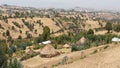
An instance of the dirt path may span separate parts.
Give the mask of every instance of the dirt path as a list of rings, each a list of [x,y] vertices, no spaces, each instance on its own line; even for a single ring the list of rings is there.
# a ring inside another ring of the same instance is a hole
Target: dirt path
[[[104,52],[100,52],[96,54],[94,54],[90,56],[80,60],[74,62],[70,64],[65,65],[57,67],[58,68],[120,68],[120,46],[115,47],[110,49],[105,50]],[[116,44],[119,45],[120,45],[120,44]]]

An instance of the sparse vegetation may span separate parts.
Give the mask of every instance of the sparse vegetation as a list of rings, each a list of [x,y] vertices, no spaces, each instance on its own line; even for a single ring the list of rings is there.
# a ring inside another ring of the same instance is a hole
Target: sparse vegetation
[[[12,22],[13,24],[19,28],[21,28],[21,26],[16,22]]]
[[[23,61],[33,57],[39,54],[40,53],[34,53],[30,55],[26,55],[24,56],[19,60]]]
[[[71,52],[79,51],[88,49],[89,48],[93,47],[97,48],[98,46],[103,45],[111,44],[113,42],[111,41],[113,37],[117,37],[120,38],[119,34],[120,30],[120,25],[119,23],[120,21],[118,17],[120,16],[119,13],[105,12],[85,12],[87,11],[80,12],[75,10],[53,9],[37,9],[29,7],[27,8],[21,7],[19,10],[19,7],[14,8],[13,6],[11,9],[7,6],[4,6],[6,7],[4,11],[2,10],[0,10],[0,68],[23,68],[23,64],[22,66],[20,62],[21,61],[24,61],[34,57],[34,56],[38,57],[39,53],[35,51],[41,50],[45,45],[39,43],[46,41],[51,41],[51,45],[55,48],[54,49],[60,52],[60,54],[64,54],[66,55],[71,54]],[[52,67],[55,67],[59,65],[64,65],[70,63],[68,62],[69,56],[64,56],[64,57],[60,59],[62,60],[56,63],[58,64],[52,64]],[[29,55],[26,53],[28,48],[28,47],[32,48],[34,53]],[[85,38],[85,42],[84,43],[80,42],[80,45],[76,43],[83,37]],[[62,45],[68,44],[70,45],[69,52],[66,51],[69,50]],[[91,53],[89,54],[94,54],[98,52],[98,50],[95,50]],[[112,17],[109,19],[107,19],[107,17],[106,13],[111,15],[107,15]],[[106,46],[102,49],[106,49],[110,46]],[[87,56],[83,56],[79,59],[83,59]],[[107,33],[106,34],[106,29],[109,32]],[[16,59],[20,58],[20,61],[19,61]],[[105,30],[105,33],[101,33],[102,31],[104,32]],[[118,43],[114,44],[117,45],[118,45]],[[4,7],[0,8],[0,9],[4,8]],[[74,61],[72,58],[72,62]],[[48,60],[50,59],[48,58],[47,58]],[[47,68],[47,66],[44,67]],[[105,19],[104,17],[105,14]],[[71,61],[71,56],[70,59]],[[64,50],[65,48],[65,52]]]

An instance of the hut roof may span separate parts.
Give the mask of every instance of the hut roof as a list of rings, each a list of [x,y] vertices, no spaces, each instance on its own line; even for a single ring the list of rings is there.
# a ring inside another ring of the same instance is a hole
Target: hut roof
[[[67,44],[66,43],[63,47],[65,48],[69,48],[71,46]]]
[[[52,45],[47,45],[40,51],[40,55],[46,57],[52,57],[58,55],[57,49],[56,51]]]
[[[83,45],[85,43],[86,39],[87,38],[83,37],[78,41],[75,43],[78,45]]]

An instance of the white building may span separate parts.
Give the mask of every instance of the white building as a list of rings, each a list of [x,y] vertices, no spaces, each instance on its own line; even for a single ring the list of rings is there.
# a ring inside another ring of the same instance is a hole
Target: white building
[[[120,42],[120,39],[116,37],[114,37],[113,39],[112,37],[112,42]]]
[[[44,41],[40,43],[39,44],[39,45],[44,44],[44,45],[49,44],[52,42],[48,40],[49,41]]]

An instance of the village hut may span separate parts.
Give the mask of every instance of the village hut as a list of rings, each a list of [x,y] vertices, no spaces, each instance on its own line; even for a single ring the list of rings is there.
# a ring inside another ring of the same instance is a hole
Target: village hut
[[[62,47],[65,48],[70,48],[71,46],[67,44],[66,44]]]
[[[75,43],[78,45],[82,45],[86,42],[86,38],[84,37],[83,37],[78,41]]]
[[[40,52],[40,56],[43,57],[49,58],[52,57],[59,55],[59,51],[58,53],[57,50],[55,50],[53,46],[49,44],[50,45],[46,45]]]

